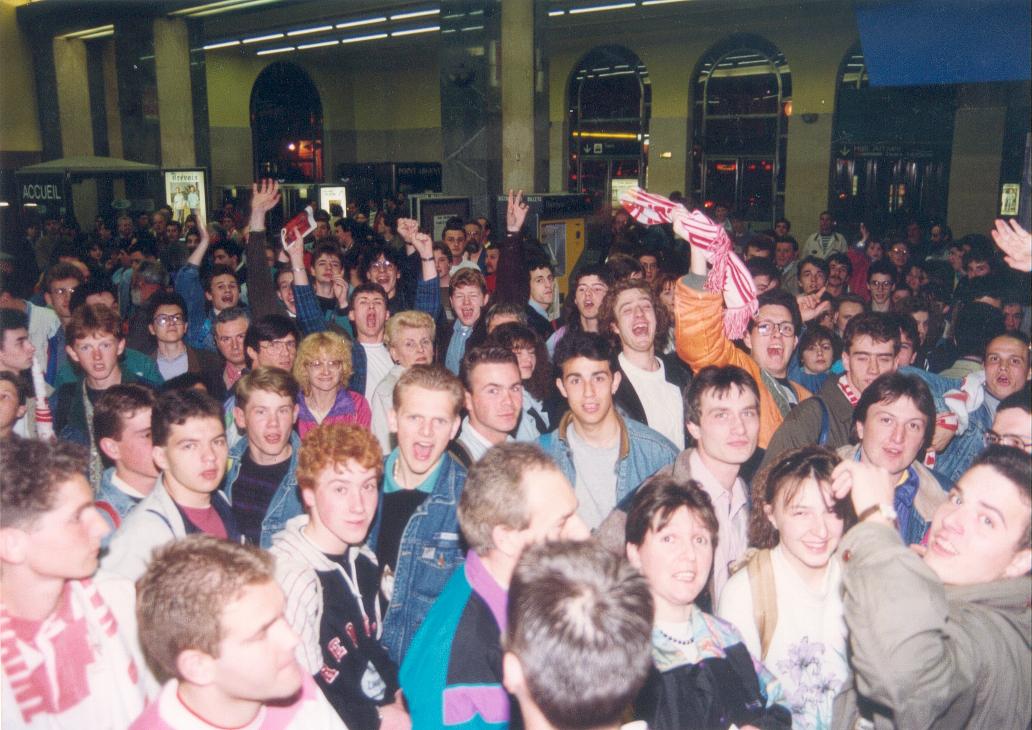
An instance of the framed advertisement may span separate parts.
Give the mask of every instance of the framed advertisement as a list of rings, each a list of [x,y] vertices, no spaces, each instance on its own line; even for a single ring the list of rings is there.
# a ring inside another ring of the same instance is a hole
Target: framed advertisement
[[[192,169],[170,170],[165,169],[163,173],[165,201],[172,209],[173,219],[183,223],[193,210],[197,211],[204,220],[208,221],[208,212],[206,174],[206,169]]]
[[[324,186],[319,186],[319,208],[328,212],[331,216],[337,216],[342,217],[347,215],[347,191],[345,186]],[[340,207],[340,211],[334,214],[334,206]]]

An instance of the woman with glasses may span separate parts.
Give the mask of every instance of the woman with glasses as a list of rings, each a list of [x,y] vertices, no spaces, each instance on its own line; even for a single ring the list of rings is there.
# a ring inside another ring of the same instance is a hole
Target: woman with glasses
[[[298,431],[302,439],[309,430],[319,425],[329,423],[354,423],[369,429],[371,418],[371,409],[365,398],[360,394],[345,388],[352,374],[351,344],[340,335],[327,331],[310,334],[302,341],[293,368],[293,374],[302,389],[298,397],[299,413],[297,423]]]
[[[787,452],[759,474],[753,484],[749,544],[753,547],[737,567],[720,596],[716,614],[737,627],[753,658],[762,663],[780,680],[784,694],[783,704],[792,711],[794,728],[820,729],[831,728],[833,699],[850,675],[841,597],[841,565],[835,553],[843,533],[856,520],[848,499],[838,502],[828,499],[832,472],[841,459],[832,452],[819,447],[809,446]]]

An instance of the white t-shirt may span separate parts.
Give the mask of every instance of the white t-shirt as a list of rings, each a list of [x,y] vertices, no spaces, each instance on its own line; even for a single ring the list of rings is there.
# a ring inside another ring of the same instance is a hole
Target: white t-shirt
[[[660,367],[654,371],[647,371],[636,366],[621,352],[618,357],[621,369],[632,385],[644,409],[648,426],[670,439],[680,451],[685,449],[683,401],[680,390],[665,379],[665,367],[662,361],[657,359]]]
[[[395,365],[384,343],[374,344],[361,343],[367,357],[367,366],[364,396],[370,402],[376,389],[380,382]]]
[[[779,545],[770,552],[777,599],[777,623],[764,664],[780,681],[784,690],[783,703],[792,711],[794,729],[821,730],[832,727],[832,706],[834,697],[851,675],[846,657],[847,633],[840,594],[841,582],[841,566],[837,557],[832,558],[821,590],[815,591],[809,587],[785,556],[783,548]],[[747,568],[743,567],[728,580],[719,598],[716,615],[737,626],[753,658],[760,659],[760,637],[755,623],[751,587]]]
[[[575,493],[579,503],[577,513],[591,530],[595,530],[616,506],[616,488],[617,484],[616,465],[619,455],[620,439],[616,439],[612,446],[601,448],[595,447],[589,444],[577,434],[575,426],[572,422],[565,433],[570,446],[575,470]]]

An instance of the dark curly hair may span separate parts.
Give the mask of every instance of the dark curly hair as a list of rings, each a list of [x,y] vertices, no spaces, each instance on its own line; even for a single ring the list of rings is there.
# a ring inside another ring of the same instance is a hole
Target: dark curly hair
[[[643,279],[621,279],[610,287],[600,307],[599,314],[599,332],[613,340],[615,345],[619,347],[619,335],[613,332],[613,326],[616,322],[615,302],[621,293],[631,290],[637,290],[646,295],[654,309],[656,320],[656,329],[653,343],[656,352],[661,353],[665,350],[667,344],[671,322],[668,311],[650,285]]]
[[[535,331],[524,325],[514,322],[499,325],[487,338],[483,344],[500,347],[512,351],[522,348],[533,349],[536,360],[535,367],[530,379],[524,381],[524,387],[534,398],[543,401],[550,395],[554,385],[554,374],[544,341]]]
[[[6,440],[0,453],[0,473],[4,474],[0,488],[0,527],[4,528],[24,524],[55,507],[55,497],[60,485],[77,474],[84,475],[88,465],[88,456],[85,447],[68,441],[47,442],[33,439],[24,439],[13,436]]]

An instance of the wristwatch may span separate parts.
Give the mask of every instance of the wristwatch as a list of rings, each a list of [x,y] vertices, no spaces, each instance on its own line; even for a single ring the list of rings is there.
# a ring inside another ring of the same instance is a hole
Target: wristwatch
[[[858,521],[862,522],[874,514],[879,513],[889,521],[894,522],[898,521],[898,514],[892,505],[884,502],[869,506],[858,515]]]

